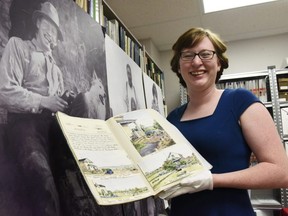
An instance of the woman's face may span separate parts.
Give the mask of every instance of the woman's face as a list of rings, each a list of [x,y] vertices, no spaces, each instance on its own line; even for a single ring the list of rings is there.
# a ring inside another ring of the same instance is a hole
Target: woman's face
[[[201,60],[197,54],[194,59],[190,61],[185,61],[180,58],[179,61],[180,68],[179,72],[184,80],[187,86],[188,90],[199,91],[204,90],[211,87],[215,85],[215,81],[217,73],[220,70],[221,66],[216,54],[214,54],[211,60]],[[189,52],[198,53],[204,50],[208,50],[215,51],[215,49],[212,43],[207,36],[205,38],[192,48],[183,49],[182,52]]]

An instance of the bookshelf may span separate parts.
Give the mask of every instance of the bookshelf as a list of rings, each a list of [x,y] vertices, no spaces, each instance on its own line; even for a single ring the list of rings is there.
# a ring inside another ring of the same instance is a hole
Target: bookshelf
[[[102,4],[103,15],[101,24],[106,28],[106,34],[117,44],[125,51],[127,55],[131,58],[141,67],[142,71],[148,75],[160,88],[162,92],[163,100],[164,107],[166,107],[165,102],[164,78],[164,74],[162,69],[155,62],[148,52],[145,49],[145,48],[129,30],[122,21],[116,14],[110,6],[103,0],[101,6]]]
[[[275,69],[275,66],[268,66],[267,70],[223,75],[217,84],[217,87],[221,89],[230,88],[245,88],[249,90],[257,96],[262,101],[273,117],[276,126],[282,139],[285,148],[288,155],[288,134],[287,129],[283,127],[283,123],[287,123],[288,113],[288,69],[280,70]],[[288,189],[282,188],[284,189],[262,190],[251,190],[250,193],[251,201],[255,211],[266,211],[266,213],[275,212],[279,212],[281,208],[288,208]],[[181,86],[180,85],[181,105],[188,101],[186,89]],[[251,165],[258,162],[251,155]]]
[[[259,98],[262,102],[266,103],[269,100],[267,90],[268,86],[268,76],[266,72],[267,71],[260,71],[256,72],[248,72],[235,75],[236,74],[226,75],[222,75],[221,78],[216,86],[220,89],[232,88],[244,88],[250,91]],[[241,79],[238,78],[241,77]]]
[[[110,6],[103,0],[102,1],[102,6],[103,14],[101,20],[102,20],[101,25],[105,27],[106,31],[106,34],[110,36],[111,39],[115,41],[126,53],[129,56],[141,67],[141,60],[143,53],[143,47],[137,39],[133,35],[118,16],[116,14]]]

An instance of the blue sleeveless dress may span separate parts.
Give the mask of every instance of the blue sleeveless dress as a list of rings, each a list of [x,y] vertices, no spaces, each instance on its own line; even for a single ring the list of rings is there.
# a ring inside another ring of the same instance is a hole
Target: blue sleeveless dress
[[[252,104],[256,102],[260,102],[258,98],[253,95],[250,91],[243,89],[225,89],[213,114],[209,116],[193,120],[181,121],[180,120],[187,106],[187,103],[177,108],[168,115],[167,119],[179,129],[186,138],[213,167],[211,170],[212,173],[225,173],[244,169],[249,167],[249,162],[251,151],[244,138],[238,122],[242,113]],[[228,188],[216,188],[211,191],[207,190],[196,193],[183,195],[176,197],[171,200],[171,216],[249,216],[255,216],[247,190]]]

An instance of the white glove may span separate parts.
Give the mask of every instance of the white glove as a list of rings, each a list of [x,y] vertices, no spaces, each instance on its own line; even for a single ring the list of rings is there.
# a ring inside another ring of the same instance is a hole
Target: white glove
[[[189,176],[181,180],[179,184],[174,186],[173,187],[168,189],[161,192],[160,191],[159,197],[167,200],[180,195],[188,193],[193,193],[204,190],[212,190],[213,188],[213,180],[211,172],[209,170],[205,170],[196,175]]]

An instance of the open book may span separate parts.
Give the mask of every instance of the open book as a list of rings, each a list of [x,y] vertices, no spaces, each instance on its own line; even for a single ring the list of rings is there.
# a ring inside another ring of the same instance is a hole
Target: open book
[[[115,116],[105,121],[103,120],[72,117],[58,111],[56,116],[64,135],[87,184],[98,204],[103,205],[111,205],[124,203],[138,200],[155,195],[164,190],[179,183],[181,179],[189,175],[195,175],[205,169],[211,169],[211,165],[202,157],[175,127],[156,111],[151,109],[142,109]]]

